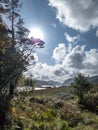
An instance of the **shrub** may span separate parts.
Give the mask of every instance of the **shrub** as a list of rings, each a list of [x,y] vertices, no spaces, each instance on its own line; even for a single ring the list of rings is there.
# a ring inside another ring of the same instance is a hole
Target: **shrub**
[[[53,105],[55,105],[55,108],[58,108],[56,109],[61,108],[64,106],[64,102],[60,101],[58,102],[57,102]]]
[[[84,108],[85,108],[92,111],[93,112],[94,112],[98,114],[98,94],[95,95],[91,93],[87,96],[86,95],[85,102],[83,102]]]

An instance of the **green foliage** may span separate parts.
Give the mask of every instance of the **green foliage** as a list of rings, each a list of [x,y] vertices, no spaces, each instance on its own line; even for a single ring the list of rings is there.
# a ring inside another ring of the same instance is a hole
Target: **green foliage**
[[[89,82],[83,75],[79,74],[74,80],[73,84],[72,82],[72,87],[74,88],[74,92],[78,97],[81,108],[87,109],[93,112],[98,113],[98,86],[96,85],[91,85]]]
[[[31,78],[28,77],[28,78],[21,76],[23,77],[20,77],[17,83],[18,86],[29,86],[33,88],[34,88],[35,81]]]
[[[63,102],[63,107],[59,107],[55,108],[55,104],[58,103],[58,98],[56,98],[54,99],[49,96],[50,95],[46,96],[44,90],[42,90],[43,92],[43,97],[38,93],[37,92],[37,96],[29,95],[24,96],[22,95],[14,97],[10,102],[10,108],[8,113],[7,114],[6,130],[14,130],[19,128],[23,130],[64,130],[87,130],[89,127],[89,130],[97,130],[98,128],[98,115],[95,114],[86,110],[86,111],[79,108],[77,100],[77,98],[63,100],[60,98],[59,97],[59,102]],[[54,89],[49,90],[48,88],[48,92],[52,91],[53,93]],[[47,100],[46,104],[42,102],[45,101]],[[62,92],[64,91],[62,87]],[[58,94],[59,95],[57,91],[56,94]],[[35,92],[36,91],[32,92],[35,93]],[[58,88],[57,89],[58,91]]]
[[[72,107],[74,106],[67,104],[69,103],[61,99],[59,99],[59,107],[56,107],[55,109],[55,105],[58,101],[58,99],[51,99],[51,97],[36,97],[35,95],[35,97],[28,95],[27,97],[22,95],[19,96],[21,97],[17,96],[15,97],[11,100],[10,105],[10,110],[7,117],[8,123],[7,125],[6,123],[6,128],[12,130],[13,127],[16,128],[20,127],[24,129],[23,130],[27,129],[30,130],[32,129],[37,130],[69,130],[72,128],[68,125],[71,124],[70,121],[72,119],[81,117],[81,115],[79,113],[77,117],[77,111]],[[77,125],[80,121],[80,120],[74,124]],[[63,114],[65,118],[62,118]],[[69,110],[70,109],[72,110]],[[75,114],[72,114],[73,113]]]
[[[82,104],[84,105],[84,109],[85,108],[92,111],[93,112],[97,113],[98,115],[98,85],[93,85],[90,91],[89,90],[89,94],[86,95],[85,98],[84,102]]]
[[[8,88],[8,90],[11,97],[14,93],[14,90],[16,86],[16,84],[18,80],[22,74],[23,71],[26,70],[27,62],[28,58],[23,54],[28,54],[24,52],[24,50],[27,51],[27,49],[31,52],[30,48],[28,49],[27,46],[27,45],[22,44],[22,38],[26,38],[29,32],[23,25],[24,24],[23,19],[22,20],[20,13],[19,15],[19,10],[21,6],[21,2],[18,0],[12,1],[14,0],[2,0],[1,4],[2,10],[0,13],[2,13],[2,15],[0,15],[0,88],[2,94],[0,95],[4,96],[4,93],[3,94],[2,91],[4,92],[5,90],[5,88]],[[8,21],[9,21],[7,26],[2,18],[4,18],[3,16],[5,15]],[[30,85],[33,86],[33,82],[31,81],[30,80]],[[23,50],[21,50],[19,49],[23,47]],[[8,91],[7,94],[8,96]],[[0,99],[2,99],[1,97]]]
[[[2,6],[3,11],[1,12],[2,14],[0,18],[1,22],[0,20],[0,86],[1,94],[0,96],[5,96],[5,88],[8,88],[7,94],[7,96],[9,92],[10,96],[12,96],[13,95],[17,80],[21,76],[22,72],[24,69],[25,68],[24,59],[21,53],[17,50],[16,46],[17,42],[16,39],[17,39],[18,41],[18,37],[16,38],[15,34],[16,25],[15,23],[16,17],[21,17],[15,12],[17,12],[20,4],[19,5],[19,0],[13,1],[7,0],[9,1],[2,0],[1,6]],[[9,27],[11,24],[11,28],[8,27],[3,20],[3,16],[6,15],[7,15],[9,19]],[[17,14],[17,16],[15,15]],[[14,20],[13,18],[14,16]],[[10,34],[9,32],[10,30]],[[1,97],[0,99],[2,99]]]
[[[70,85],[74,88],[74,92],[79,98],[80,103],[81,102],[85,99],[85,95],[88,94],[91,88],[91,85],[87,79],[88,78],[85,78],[82,74],[78,74],[78,75],[74,80],[74,82]]]
[[[4,106],[6,108],[14,94],[14,90],[16,86],[17,82],[22,75],[23,72],[29,64],[30,59],[31,60],[34,60],[34,57],[32,53],[35,48],[36,48],[34,44],[29,44],[28,45],[27,40],[29,41],[29,39],[27,37],[29,33],[29,30],[24,27],[24,21],[19,13],[21,5],[22,5],[20,1],[21,0],[1,0],[0,7],[0,107],[3,111]],[[31,79],[29,79],[28,85],[34,87],[34,81]],[[4,120],[2,124],[1,123],[2,120],[0,116],[0,126],[1,124],[0,129],[3,129],[4,124]],[[4,20],[5,16],[7,20],[6,24],[5,24]],[[20,121],[18,124],[19,128],[21,125]],[[28,39],[26,40],[23,39]],[[2,16],[1,14],[2,12]],[[17,127],[16,129],[18,129]],[[40,46],[39,47],[40,49]],[[33,61],[32,62],[33,64]]]
[[[25,78],[24,81],[24,86],[29,86],[33,88],[34,88],[35,81],[33,79],[29,78]]]
[[[16,84],[23,71],[26,71],[26,67],[29,65],[29,61],[33,60],[32,61],[32,65],[33,63],[34,57],[32,51],[36,48],[34,44],[28,44],[26,39],[30,40],[26,37],[28,37],[29,31],[28,29],[24,27],[24,21],[21,17],[20,13],[19,12],[22,5],[20,1],[21,0],[2,0],[0,6],[1,6],[0,11],[1,14],[2,12],[2,15],[0,15],[0,81],[0,90],[8,87],[8,85],[10,90],[9,91],[11,97],[14,93],[14,90],[16,86]],[[30,86],[34,87],[34,83],[32,79],[29,79],[29,83],[26,83]],[[4,19],[5,16],[8,22],[8,24],[6,25],[3,19]],[[40,46],[39,47],[40,49]]]
[[[5,53],[7,48],[11,45],[11,39],[12,38],[8,37],[7,33],[8,35],[6,27],[4,27],[6,26],[1,23],[0,24],[0,55],[1,55]]]
[[[64,106],[64,102],[60,101],[56,103],[55,104],[55,108],[62,108]]]

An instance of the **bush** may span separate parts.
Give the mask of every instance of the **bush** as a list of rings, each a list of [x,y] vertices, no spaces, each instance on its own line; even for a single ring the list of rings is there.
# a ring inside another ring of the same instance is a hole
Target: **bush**
[[[56,109],[61,108],[64,106],[64,102],[60,101],[58,102],[57,102],[53,105],[55,105],[55,108],[58,108]]]
[[[86,79],[83,75],[79,74],[78,75],[74,80],[74,81],[71,86],[74,88],[74,93],[78,96],[79,100],[79,104],[81,104],[81,108],[84,108],[89,110],[98,114],[98,86],[96,85],[92,85],[91,87],[91,85],[87,79],[87,77]]]
[[[82,103],[84,107],[85,108],[92,111],[93,112],[97,113],[98,115],[98,94],[95,95],[91,93],[87,96],[86,95],[85,101]]]

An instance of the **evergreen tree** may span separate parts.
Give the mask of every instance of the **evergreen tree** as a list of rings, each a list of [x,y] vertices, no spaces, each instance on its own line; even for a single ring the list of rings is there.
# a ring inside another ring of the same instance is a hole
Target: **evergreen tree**
[[[82,103],[85,99],[85,95],[89,93],[87,92],[89,92],[91,88],[91,86],[90,82],[87,80],[88,79],[81,74],[78,74],[77,77],[75,77],[74,81],[71,85],[74,89],[75,94],[79,97],[79,102],[81,102]]]
[[[39,41],[30,39],[27,38],[29,31],[29,30],[25,28],[23,24],[24,24],[23,20],[20,15],[19,12],[21,5],[20,0],[0,0],[1,4],[0,2],[0,115],[2,115],[2,113],[1,109],[6,108],[6,103],[8,103],[11,97],[13,96],[15,87],[16,87],[16,83],[21,75],[22,75],[23,70],[26,70],[26,67],[31,59],[34,60],[34,58],[32,54],[32,51],[35,49],[36,45],[34,44],[38,42],[37,47],[39,47],[43,46],[44,42],[40,40]],[[2,118],[0,116],[0,129],[3,130],[4,130],[4,128],[3,126],[4,122]],[[5,14],[7,23],[5,23],[3,17]],[[8,98],[9,96],[10,98]],[[5,115],[4,116],[5,118]]]
[[[3,31],[0,33],[2,33],[0,39],[1,44],[0,45],[1,50],[0,54],[2,61],[0,61],[1,80],[0,85],[0,89],[1,89],[7,86],[6,85],[10,84],[10,96],[13,95],[14,90],[16,83],[18,79],[22,74],[23,70],[26,70],[26,68],[29,64],[29,62],[31,59],[33,64],[34,58],[32,51],[33,52],[36,47],[43,47],[44,42],[40,40],[32,39],[28,39],[27,37],[29,33],[29,30],[24,27],[24,22],[19,13],[19,12],[21,5],[21,4],[19,0],[1,0],[1,5],[0,3],[1,9],[0,11],[1,17],[0,16],[1,22],[1,27]],[[7,16],[6,17],[7,22],[8,20],[8,25],[6,25],[3,19],[3,15]],[[4,53],[2,53],[2,50],[4,50]],[[38,44],[35,43],[39,42],[38,43]]]

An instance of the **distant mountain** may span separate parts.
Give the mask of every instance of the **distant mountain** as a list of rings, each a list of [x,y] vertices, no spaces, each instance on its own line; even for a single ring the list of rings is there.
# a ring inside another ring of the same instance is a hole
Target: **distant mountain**
[[[98,74],[97,76],[93,76],[88,78],[89,82],[92,83],[98,84]]]
[[[51,81],[47,81],[37,80],[35,81],[35,85],[39,86],[46,85],[56,86],[60,86],[62,84],[59,82]]]
[[[70,79],[65,80],[62,85],[63,86],[70,86],[71,84],[74,80],[74,78],[70,78]]]
[[[35,81],[35,85],[40,87],[44,85],[57,86],[70,86],[71,84],[74,80],[74,78],[71,78],[66,80],[61,84],[60,82],[52,81],[47,81],[37,80]],[[98,83],[98,76],[91,76],[93,77],[88,77],[89,82],[92,83]]]
[[[91,83],[93,83],[98,84],[98,75],[96,76],[88,77],[88,81]],[[63,86],[70,86],[71,84],[74,80],[74,78],[70,78],[70,79],[65,80],[62,85]]]

